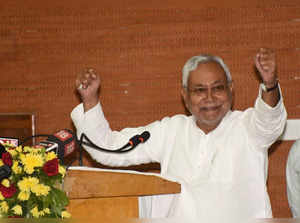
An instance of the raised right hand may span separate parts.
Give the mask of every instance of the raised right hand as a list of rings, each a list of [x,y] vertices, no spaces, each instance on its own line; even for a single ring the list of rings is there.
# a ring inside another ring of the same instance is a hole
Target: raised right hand
[[[87,68],[82,74],[78,75],[77,79],[76,80],[76,87],[79,94],[83,103],[84,108],[85,112],[92,108],[93,107],[98,103],[99,99],[100,78],[98,74],[96,73],[94,69],[90,68]]]

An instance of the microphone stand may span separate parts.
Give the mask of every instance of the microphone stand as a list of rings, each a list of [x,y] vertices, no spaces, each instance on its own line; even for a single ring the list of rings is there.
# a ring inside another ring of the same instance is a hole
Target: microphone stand
[[[100,151],[110,153],[117,153],[119,154],[128,152],[132,150],[139,144],[142,142],[145,142],[150,137],[150,133],[146,131],[140,135],[136,135],[131,138],[127,144],[120,148],[115,150],[110,150],[102,148],[98,146],[94,143],[83,133],[81,134],[80,139],[78,143],[80,148],[79,155],[79,165],[81,166],[83,165],[82,158],[82,145],[85,145]],[[127,149],[126,148],[130,146],[132,147]],[[88,142],[83,141],[84,139]]]

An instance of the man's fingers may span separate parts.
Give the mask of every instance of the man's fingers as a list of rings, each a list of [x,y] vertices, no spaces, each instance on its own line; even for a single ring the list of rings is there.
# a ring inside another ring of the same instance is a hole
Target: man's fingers
[[[269,71],[273,72],[273,71],[275,68],[275,54],[272,50],[264,48],[261,48],[258,53],[256,57],[257,62],[256,63],[257,67],[263,69],[261,70],[267,72]]]
[[[77,79],[76,80],[76,86],[78,90],[85,89],[86,89],[91,85],[92,85],[95,80],[98,81],[100,81],[99,75],[97,75],[95,70],[92,68],[85,68],[82,73],[78,75]]]
[[[266,61],[264,61],[260,63],[261,65],[264,69],[267,68],[271,68],[275,66],[276,65],[272,62]]]
[[[76,79],[76,88],[79,90],[81,90],[83,87],[80,80],[78,79]]]

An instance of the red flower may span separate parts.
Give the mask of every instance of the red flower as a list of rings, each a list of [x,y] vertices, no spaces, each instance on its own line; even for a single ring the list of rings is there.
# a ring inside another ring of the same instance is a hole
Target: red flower
[[[1,184],[0,185],[0,190],[2,194],[5,198],[9,198],[13,196],[16,192],[17,191],[15,186],[13,185],[15,184],[11,184],[10,187],[6,187]]]
[[[12,157],[10,153],[8,152],[6,152],[2,154],[2,157],[1,157],[4,164],[9,166],[10,168],[12,165]]]
[[[46,162],[43,167],[43,171],[49,176],[54,176],[58,174],[59,168],[59,163],[57,158],[51,160]]]

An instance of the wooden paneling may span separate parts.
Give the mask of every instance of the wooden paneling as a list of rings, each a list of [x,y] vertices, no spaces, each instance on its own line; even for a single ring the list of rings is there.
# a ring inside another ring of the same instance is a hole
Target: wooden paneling
[[[71,199],[67,209],[72,215],[72,218],[77,219],[86,219],[86,222],[90,222],[93,219],[97,219],[103,221],[107,220],[109,223],[111,219],[117,218],[115,219],[122,219],[134,218],[138,218],[139,214],[138,205],[138,197],[116,197],[114,198],[101,198],[79,199]]]
[[[139,216],[138,201],[139,196],[180,193],[180,185],[176,183],[165,180],[157,176],[151,175],[144,175],[132,173],[122,172],[80,170],[69,170],[64,181],[63,187],[70,199],[70,203],[67,209],[71,213],[73,218],[104,219],[118,218],[122,219],[127,218],[136,218]]]
[[[168,181],[156,176],[151,175],[131,174],[127,173],[94,171],[90,171],[68,170],[66,178],[64,181],[64,189],[67,193],[69,198],[74,198],[78,199],[87,198],[112,197],[129,196],[139,196],[148,195],[163,194],[180,193],[180,185],[177,183]]]
[[[10,137],[17,138],[20,140],[19,142],[23,141],[24,139],[33,135],[34,135],[34,115],[29,113],[0,113],[0,137]],[[28,140],[27,143],[32,143],[32,140]]]

